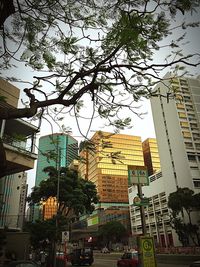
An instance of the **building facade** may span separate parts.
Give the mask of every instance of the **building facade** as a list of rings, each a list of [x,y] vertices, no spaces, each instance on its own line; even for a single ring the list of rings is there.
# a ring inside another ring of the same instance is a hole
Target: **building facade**
[[[38,158],[36,170],[36,181],[34,185],[39,186],[40,182],[48,178],[48,174],[44,173],[43,170],[45,167],[52,166],[58,169],[60,167],[68,167],[72,163],[74,159],[77,159],[78,155],[78,141],[71,136],[66,134],[56,133],[51,135],[42,136],[39,140]],[[55,198],[51,198],[44,202],[40,208],[34,208],[34,219],[41,217],[45,219],[50,218],[56,213],[57,206]]]
[[[79,167],[79,171],[82,177],[86,177],[96,185],[97,191],[100,198],[99,207],[104,209],[117,203],[118,207],[120,203],[128,205],[128,165],[144,166],[144,163],[141,138],[137,136],[134,136],[122,134],[114,134],[106,132],[96,132],[91,139],[95,147],[95,151],[87,151],[85,150],[80,152],[81,157],[85,158],[85,162],[80,163]]]
[[[177,246],[181,245],[178,237],[170,226],[169,221],[169,212],[167,206],[168,197],[170,193],[175,192],[178,188],[182,188],[186,187],[192,190],[196,193],[200,193],[200,76],[196,78],[188,78],[182,77],[178,78],[170,77],[170,74],[166,74],[162,83],[158,84],[155,89],[162,95],[151,99],[151,103],[152,111],[161,166],[161,172],[156,173],[149,177],[150,182],[149,186],[143,187],[143,192],[145,196],[150,198],[150,205],[146,209],[146,221],[148,225],[149,232],[153,231],[154,235],[163,247],[171,245]],[[200,221],[200,213],[193,214],[193,223]],[[137,220],[134,206],[132,208],[134,215],[132,220]],[[132,187],[130,195],[130,199],[136,192]],[[138,233],[136,225],[133,230]],[[187,216],[183,216],[187,224]],[[167,96],[172,95],[171,99]]]
[[[38,130],[37,127],[21,119],[11,119],[7,120],[0,120],[0,176],[1,177],[8,175],[17,173],[23,171],[29,170],[34,168],[34,162],[37,158],[37,155],[35,153],[35,144],[36,134]],[[20,90],[16,87],[6,81],[0,79],[0,96],[5,98],[6,102],[0,100],[0,108],[5,109],[7,108],[16,109],[18,105]]]
[[[142,186],[142,192],[144,196],[149,199],[149,205],[144,206],[145,221],[147,233],[154,237],[156,247],[160,247],[165,248],[172,246],[179,245],[179,241],[175,232],[170,225],[170,214],[167,203],[167,196],[164,188],[164,178],[160,170],[149,177],[149,186]],[[136,186],[130,186],[129,189],[130,216],[131,220],[131,227],[132,235],[136,237],[142,234],[142,227],[141,220],[140,207],[134,205],[133,200],[136,195],[137,197],[138,190]]]
[[[91,140],[93,149],[83,149],[80,153],[80,157],[84,159],[79,164],[79,171],[81,176],[93,182],[96,186],[100,200],[98,204],[96,204],[96,209],[90,216],[86,216],[82,224],[83,218],[80,218],[79,224],[85,228],[85,233],[82,228],[81,231],[74,229],[72,230],[73,235],[80,236],[81,232],[83,237],[88,238],[91,236],[95,236],[95,231],[104,224],[111,221],[118,221],[122,223],[130,234],[130,219],[128,197],[128,165],[144,166],[144,162],[143,155],[141,137],[123,134],[117,134],[99,131],[95,133]]]
[[[23,226],[25,218],[26,203],[27,191],[28,187],[27,180],[27,173],[23,172],[19,173],[6,176],[0,180],[1,194],[2,197],[0,222],[0,227],[2,227],[6,226],[12,229],[17,229],[21,230]]]
[[[176,191],[177,187],[187,187],[193,190],[197,193],[200,189],[200,111],[200,76],[196,79],[192,78],[170,78],[169,74],[165,76],[166,82],[156,86],[162,95],[167,93],[169,87],[177,94],[175,99],[168,100],[162,97],[152,99],[151,102],[152,110],[161,163],[163,176],[166,177],[171,180],[166,181],[166,191],[167,195],[171,192]]]
[[[35,143],[36,135],[38,128],[22,119],[10,119],[8,120],[0,120],[0,196],[0,226],[2,227],[6,226],[12,228],[21,229],[23,224],[25,213],[25,202],[27,191],[27,185],[26,181],[27,177],[26,171],[34,168],[34,162],[37,158],[35,151]],[[0,100],[0,108],[4,109],[8,108],[15,109],[17,108],[20,94],[20,90],[16,87],[4,80],[0,79],[0,96],[4,97],[6,102]]]
[[[149,176],[153,174],[161,169],[160,164],[160,160],[158,150],[157,142],[155,138],[148,138],[142,142],[143,153],[145,166],[147,167],[148,173]]]

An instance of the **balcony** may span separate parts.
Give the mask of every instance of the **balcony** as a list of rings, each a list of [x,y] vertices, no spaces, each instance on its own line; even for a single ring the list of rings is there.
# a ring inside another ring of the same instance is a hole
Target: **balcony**
[[[0,165],[1,173],[1,177],[23,171],[26,171],[34,168],[34,162],[37,158],[37,156],[34,152],[35,146],[35,140],[37,129],[35,126],[30,124],[23,120],[19,119],[13,119],[9,120],[0,122],[0,135],[2,142],[3,147],[0,151],[1,160]]]

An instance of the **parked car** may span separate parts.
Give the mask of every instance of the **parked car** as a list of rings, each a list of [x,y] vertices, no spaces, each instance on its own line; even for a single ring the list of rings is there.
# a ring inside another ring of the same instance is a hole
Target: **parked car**
[[[29,260],[15,260],[17,261],[12,261],[8,262],[3,266],[5,267],[40,267],[40,265],[33,261]]]
[[[109,249],[106,247],[105,247],[101,249],[101,253],[110,253]]]
[[[120,258],[117,262],[117,267],[137,267],[139,266],[138,251],[129,251],[131,252],[126,252],[122,255],[121,260]]]
[[[77,248],[79,249],[74,249],[71,254],[70,252],[69,258],[69,262],[70,261],[72,265],[92,265],[93,261],[94,261],[93,254],[93,250],[90,248]]]
[[[200,267],[200,260],[196,261],[195,261],[188,266],[190,267]]]

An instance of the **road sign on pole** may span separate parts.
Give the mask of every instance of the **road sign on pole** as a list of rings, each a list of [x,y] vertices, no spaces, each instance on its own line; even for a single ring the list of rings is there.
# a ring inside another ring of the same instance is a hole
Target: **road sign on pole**
[[[140,260],[141,262],[143,267],[156,267],[157,265],[155,254],[155,250],[153,237],[145,236],[139,236],[138,238],[139,244],[139,248],[140,256],[139,254]]]
[[[63,231],[62,234],[62,243],[67,242],[65,241],[69,241],[69,231]]]
[[[135,206],[140,206],[141,202],[141,198],[137,196],[135,198],[134,196],[133,203]]]
[[[144,166],[128,166],[128,181],[129,185],[138,184],[149,185],[148,174],[147,168]]]
[[[133,201],[133,205],[136,206],[148,206],[149,204],[149,198],[145,197],[141,197],[135,196],[137,197],[134,197]]]

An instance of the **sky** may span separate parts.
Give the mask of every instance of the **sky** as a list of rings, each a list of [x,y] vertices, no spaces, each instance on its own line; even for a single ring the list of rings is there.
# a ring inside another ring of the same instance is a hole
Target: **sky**
[[[137,117],[136,115],[124,113],[123,115],[127,116],[128,115],[132,117],[133,123],[133,128],[120,131],[120,133],[141,136],[142,141],[147,138],[156,137],[154,127],[149,100],[144,99],[138,104],[142,106],[139,111],[146,114],[142,116],[142,118]],[[113,128],[105,126],[105,121],[98,119],[93,120],[89,133],[88,128],[90,124],[90,120],[81,119],[79,123],[81,131],[81,134],[74,119],[69,116],[67,116],[61,124],[63,124],[67,127],[70,127],[72,130],[72,136],[80,142],[83,138],[82,135],[87,135],[88,139],[93,135],[95,131],[101,130],[104,131],[113,132]],[[184,52],[188,54],[189,53],[200,53],[200,28],[190,28],[187,33],[187,39],[184,41],[190,41],[184,47]],[[13,75],[22,79],[26,76],[26,80],[32,80],[32,76],[34,75],[33,71],[24,66],[19,68],[15,69]],[[52,133],[51,125],[45,121],[43,121],[39,134],[37,134],[37,143],[39,138],[39,137]],[[36,161],[35,163],[35,169],[28,171],[28,175],[29,193],[34,185],[35,181]],[[200,17],[200,13],[198,10],[198,13],[188,17],[188,21],[195,20],[193,21],[198,21]],[[200,73],[200,68],[196,68],[191,70],[195,77]],[[21,89],[21,98],[23,98],[23,95],[22,91],[24,87],[24,84],[15,84],[17,83],[13,84]],[[158,61],[165,56],[158,53],[155,56],[155,61]],[[86,107],[84,113],[90,116],[91,110],[89,106]],[[59,128],[54,123],[54,132],[59,132]],[[165,52],[166,55],[170,53],[170,49],[166,47]],[[3,79],[8,73],[3,71],[2,75]],[[178,38],[177,33],[175,30],[174,38]]]

